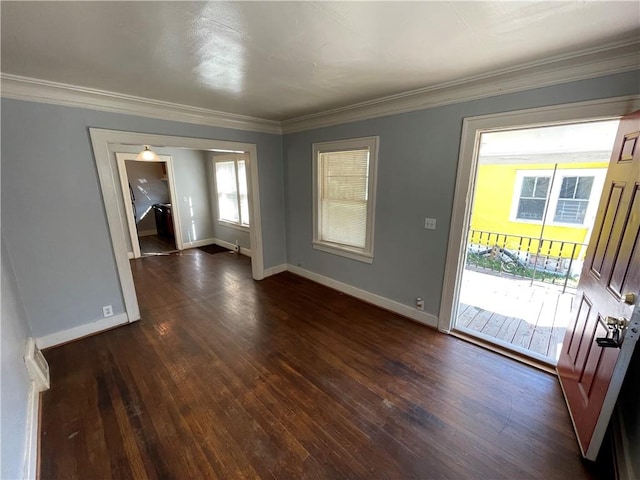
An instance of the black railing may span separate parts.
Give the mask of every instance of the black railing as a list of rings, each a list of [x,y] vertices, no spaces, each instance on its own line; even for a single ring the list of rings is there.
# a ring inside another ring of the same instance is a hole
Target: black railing
[[[540,281],[562,286],[562,292],[566,291],[567,286],[576,287],[585,251],[586,244],[555,240],[476,230],[469,230],[466,260],[466,266],[474,269],[498,272],[506,276],[531,279],[531,281]]]

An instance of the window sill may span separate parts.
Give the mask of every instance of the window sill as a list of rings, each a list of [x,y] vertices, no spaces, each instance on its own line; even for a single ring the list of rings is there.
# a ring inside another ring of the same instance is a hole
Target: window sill
[[[238,224],[223,220],[219,219],[218,224],[222,226],[227,227],[241,231],[249,233],[250,229],[250,227],[244,226]]]
[[[341,247],[337,245],[314,241],[313,244],[313,248],[324,252],[348,258],[362,262],[372,264],[373,262],[373,255],[369,253],[365,253],[361,251],[350,249],[346,247]]]

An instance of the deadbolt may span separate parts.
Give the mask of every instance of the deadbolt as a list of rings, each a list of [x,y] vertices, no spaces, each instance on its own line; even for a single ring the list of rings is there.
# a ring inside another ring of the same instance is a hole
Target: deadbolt
[[[625,304],[630,305],[634,305],[636,301],[636,294],[635,294],[631,292],[627,292],[627,293],[621,295],[620,300],[624,302]]]

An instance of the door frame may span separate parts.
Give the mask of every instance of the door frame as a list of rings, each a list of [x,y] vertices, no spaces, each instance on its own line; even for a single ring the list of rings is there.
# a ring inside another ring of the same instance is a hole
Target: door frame
[[[131,267],[129,261],[122,218],[122,213],[118,206],[118,175],[116,162],[113,160],[108,147],[113,144],[126,145],[148,145],[158,148],[164,147],[185,148],[197,150],[218,150],[245,151],[249,156],[249,203],[251,222],[250,233],[252,276],[256,281],[264,278],[264,268],[260,198],[259,187],[257,146],[251,143],[140,133],[112,130],[89,128],[89,132],[98,174],[114,256],[128,322],[132,322],[140,319],[140,314]]]
[[[454,328],[466,248],[465,233],[468,229],[475,185],[475,175],[481,134],[490,131],[526,128],[576,122],[603,120],[621,117],[640,108],[640,94],[600,100],[565,104],[465,118],[463,124],[452,211],[440,309],[438,319],[438,329],[448,334]]]
[[[145,162],[145,160],[137,160],[137,154],[116,152],[116,157],[125,211],[133,255],[133,258],[141,258],[141,252],[135,219],[130,209],[126,208],[130,200],[127,195],[129,185],[128,174],[126,168],[126,161],[134,161]],[[177,250],[183,250],[183,244],[182,233],[177,200],[173,164],[173,156],[158,154],[159,161],[147,162],[148,163],[164,163],[166,166],[166,173],[171,203],[175,207],[171,209],[174,228],[174,233],[175,245]]]

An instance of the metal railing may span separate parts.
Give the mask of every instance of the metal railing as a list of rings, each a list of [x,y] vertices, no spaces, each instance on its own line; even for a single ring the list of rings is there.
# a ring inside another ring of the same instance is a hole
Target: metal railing
[[[528,279],[562,286],[562,292],[565,293],[567,287],[576,287],[586,249],[586,244],[564,241],[477,230],[469,230],[466,260],[466,266],[474,269],[500,272],[502,275]]]

